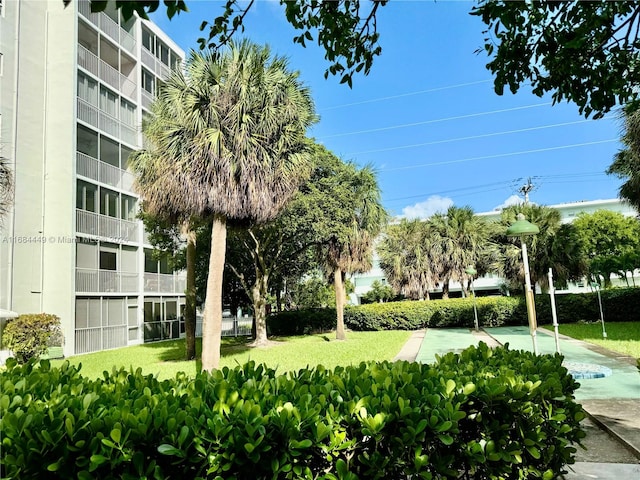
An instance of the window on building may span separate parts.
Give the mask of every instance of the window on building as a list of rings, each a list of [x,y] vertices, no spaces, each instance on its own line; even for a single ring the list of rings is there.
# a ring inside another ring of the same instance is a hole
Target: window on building
[[[107,216],[114,217],[118,217],[118,193],[114,191],[104,188],[100,188],[100,213]]]
[[[155,36],[145,28],[143,28],[142,31],[142,39],[143,47],[147,49],[150,53],[155,53]]]
[[[145,265],[145,272],[150,273],[158,273],[158,261],[154,257],[153,250],[149,249],[144,249]]]
[[[81,180],[77,180],[76,208],[87,211],[96,212],[98,186]]]
[[[77,125],[77,142],[76,147],[78,151],[94,158],[98,158],[98,134],[94,131],[81,125]]]
[[[173,52],[171,52],[171,67],[173,70],[177,70],[179,67],[181,63],[181,60],[179,56]]]
[[[142,86],[144,90],[152,95],[156,94],[155,93],[155,76],[143,68],[142,71]]]
[[[166,274],[171,274],[172,272],[171,268],[170,268],[168,259],[168,255],[164,255],[160,258],[159,263],[159,273]]]
[[[77,77],[78,89],[78,97],[82,100],[94,106],[98,106],[98,83],[95,81],[87,77],[83,73],[78,73]]]
[[[116,94],[111,91],[103,86],[101,86],[100,93],[100,108],[101,110],[115,118],[118,116],[117,101],[118,98]]]
[[[100,160],[113,166],[119,167],[119,144],[105,136],[101,136],[100,141]]]
[[[117,270],[117,251],[110,249],[105,249],[104,250],[102,246],[99,253],[99,268],[102,270],[109,270],[113,271]]]
[[[159,57],[162,63],[168,66],[169,66],[169,50],[167,46],[160,42],[158,42]]]
[[[126,195],[122,194],[121,199],[121,218],[125,220],[132,221],[136,221],[137,205],[137,200],[133,197]]]
[[[121,101],[121,111],[120,120],[124,123],[130,126],[136,126],[136,119],[135,106],[123,99]]]

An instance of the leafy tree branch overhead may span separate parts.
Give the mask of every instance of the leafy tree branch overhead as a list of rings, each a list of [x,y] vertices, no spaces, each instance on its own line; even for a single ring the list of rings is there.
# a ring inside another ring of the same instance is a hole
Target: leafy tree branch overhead
[[[637,86],[640,82],[639,53],[640,3],[627,1],[575,1],[533,2],[481,0],[471,13],[480,17],[487,27],[485,31],[484,50],[491,59],[487,67],[495,76],[495,91],[501,95],[507,86],[514,94],[522,86],[530,83],[533,93],[539,96],[551,92],[555,103],[566,101],[574,102],[585,117],[600,118],[614,107],[639,100]]]
[[[325,50],[325,58],[330,64],[325,73],[325,79],[330,75],[339,75],[342,82],[352,86],[352,75],[361,72],[368,74],[375,58],[383,51],[378,43],[377,18],[379,7],[386,5],[388,0],[375,0],[371,1],[351,0],[326,1],[314,0],[299,0],[293,1],[279,0],[284,7],[286,19],[299,33],[293,37],[293,42],[305,47],[307,42],[315,42]],[[222,12],[212,20],[204,20],[200,27],[204,36],[198,39],[201,48],[217,48],[228,43],[237,32],[244,33],[244,22],[246,16],[256,1],[227,0],[226,3],[212,3],[212,12],[221,7]],[[135,12],[141,17],[147,19],[149,13],[155,12],[161,5],[160,0],[91,0],[92,11],[97,12],[105,10],[109,3],[115,3],[116,9],[120,9],[124,18],[128,20]],[[162,3],[169,18],[189,10],[184,0],[164,0]],[[72,0],[63,0],[66,5]]]

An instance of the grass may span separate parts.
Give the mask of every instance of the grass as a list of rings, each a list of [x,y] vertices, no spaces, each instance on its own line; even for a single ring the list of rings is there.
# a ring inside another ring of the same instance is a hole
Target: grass
[[[560,324],[559,329],[560,333],[576,339],[592,343],[620,353],[632,356],[636,358],[640,358],[640,322],[605,322],[605,329],[607,333],[607,338],[603,338],[602,333],[602,325],[600,322],[592,323]],[[553,331],[553,326],[545,325],[544,328]]]
[[[247,340],[240,338],[223,339],[221,355],[221,367],[227,366],[232,367],[253,360],[276,369],[281,373],[321,364],[330,369],[340,365],[358,364],[363,361],[376,360],[393,360],[412,333],[407,331],[381,331],[379,332],[348,332],[346,341],[337,341],[333,334],[325,334],[291,337],[273,338],[280,343],[268,347],[254,348],[247,346]],[[75,356],[68,359],[71,364],[82,364],[81,374],[93,378],[101,377],[104,370],[111,371],[113,367],[142,368],[143,374],[153,374],[162,379],[174,377],[177,372],[185,372],[189,375],[195,375],[201,368],[200,361],[184,361],[184,340],[171,340]],[[58,366],[63,360],[56,360],[51,363]],[[201,351],[200,339],[198,339],[197,352]]]

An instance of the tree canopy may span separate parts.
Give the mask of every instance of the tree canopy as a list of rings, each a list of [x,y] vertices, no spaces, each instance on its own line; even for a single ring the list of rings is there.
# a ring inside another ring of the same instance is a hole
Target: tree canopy
[[[623,199],[627,201],[637,209],[640,209],[640,110],[627,109],[624,115],[624,128],[621,140],[625,147],[616,154],[613,162],[606,172],[610,174],[615,175],[625,181],[619,188],[619,196]]]
[[[606,210],[599,210],[591,214],[581,213],[573,223],[581,242],[584,246],[584,250],[589,263],[589,273],[593,279],[604,279],[605,285],[609,286],[611,274],[619,274],[626,278],[626,271],[632,271],[640,266],[640,223],[634,218],[625,216],[620,213]]]
[[[530,84],[533,93],[539,96],[551,92],[555,104],[566,99],[578,105],[580,113],[588,117],[600,118],[617,105],[622,105],[640,98],[637,86],[640,82],[640,40],[638,36],[640,28],[640,3],[627,1],[562,1],[542,2],[498,0],[482,0],[472,10],[472,15],[478,15],[486,25],[484,44],[484,50],[491,59],[487,67],[495,76],[495,91],[501,95],[507,86],[514,94],[523,85]]]

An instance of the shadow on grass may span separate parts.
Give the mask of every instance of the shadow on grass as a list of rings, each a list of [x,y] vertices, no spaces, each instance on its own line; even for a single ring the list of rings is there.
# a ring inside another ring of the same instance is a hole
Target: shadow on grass
[[[141,346],[144,349],[156,350],[155,355],[159,362],[182,362],[187,361],[185,358],[185,339],[176,339],[146,343]],[[233,355],[240,354],[260,347],[255,347],[250,345],[252,339],[248,337],[222,337],[221,357],[227,357]],[[196,359],[197,371],[201,371],[202,363],[201,364],[202,338],[196,338]],[[272,339],[278,342],[287,343],[290,339],[287,337],[273,337]]]

